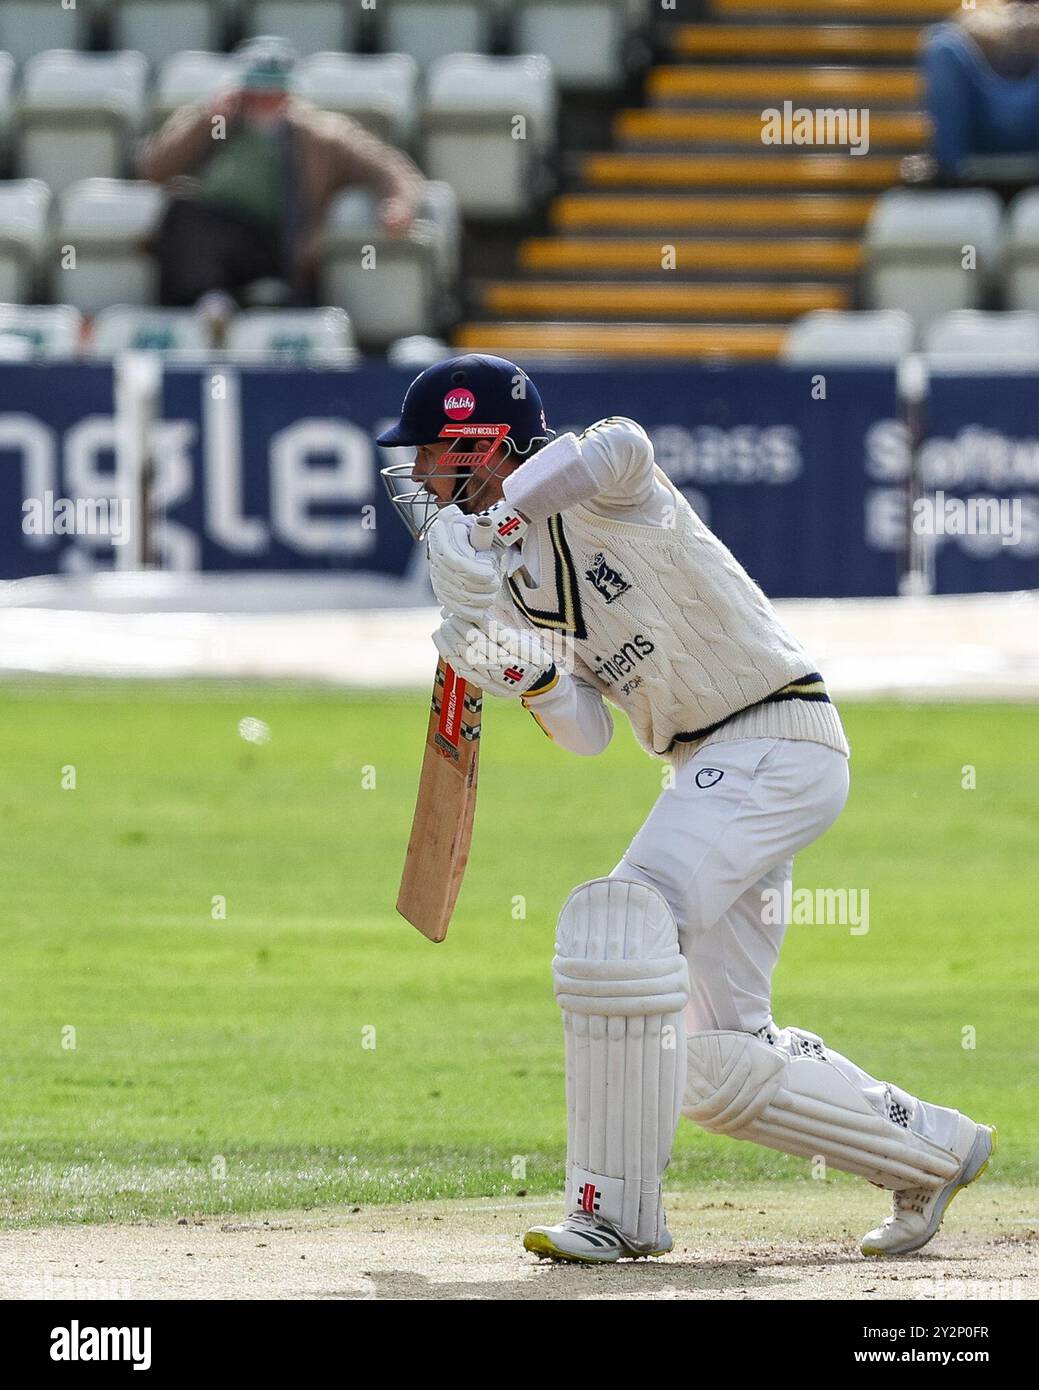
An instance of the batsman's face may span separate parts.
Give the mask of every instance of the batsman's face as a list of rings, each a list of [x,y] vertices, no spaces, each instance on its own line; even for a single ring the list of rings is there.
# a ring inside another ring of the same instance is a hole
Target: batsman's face
[[[411,476],[413,481],[423,487],[436,498],[438,508],[455,503],[465,512],[470,513],[490,507],[502,497],[502,480],[514,467],[500,447],[475,466],[465,464],[465,456],[455,453],[445,461],[445,455],[452,453],[453,441],[448,440],[422,446],[417,450]]]
[[[434,495],[439,507],[450,504],[453,494],[457,487],[458,479],[450,472],[437,472],[441,458],[451,447],[451,441],[439,441],[432,444],[418,447],[412,471],[412,480]]]

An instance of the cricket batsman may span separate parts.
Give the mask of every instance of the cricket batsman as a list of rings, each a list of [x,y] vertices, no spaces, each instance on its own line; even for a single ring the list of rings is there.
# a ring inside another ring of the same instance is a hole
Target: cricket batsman
[[[535,384],[511,361],[465,354],[423,370],[406,392],[400,422],[378,437],[381,445],[415,447],[415,460],[383,470],[394,504],[416,537],[427,540],[433,589],[444,608],[436,648],[464,679],[503,699],[519,699],[550,739],[576,755],[603,752],[614,731],[608,703],[625,712],[643,749],[673,768],[669,784],[611,873],[574,887],[559,916],[552,970],[564,1029],[568,1131],[565,1215],[558,1224],[530,1228],[524,1248],[554,1260],[599,1263],[664,1254],[673,1248],[662,1201],[662,1182],[680,1113],[707,1130],[832,1165],[892,1191],[893,1213],[861,1239],[865,1255],[904,1255],[923,1247],[937,1231],[953,1196],[982,1173],[994,1148],[994,1130],[870,1075],[803,1027],[780,1027],[771,1016],[771,981],[787,923],[763,902],[788,904],[794,854],[822,835],[842,811],[849,789],[848,748],[840,717],[812,660],[782,624],[764,594],[657,465],[648,433],[629,417],[604,418],[579,433],[552,434]],[[494,523],[494,544],[478,554],[468,535],[478,513]]]

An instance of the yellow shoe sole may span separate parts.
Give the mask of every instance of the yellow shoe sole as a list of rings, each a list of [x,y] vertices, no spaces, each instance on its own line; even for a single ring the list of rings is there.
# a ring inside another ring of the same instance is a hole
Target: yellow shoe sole
[[[920,1249],[936,1235],[955,1196],[982,1176],[988,1167],[996,1151],[998,1140],[998,1133],[995,1126],[987,1126],[991,1139],[991,1148],[988,1156],[970,1179],[954,1187],[942,1211],[940,1220],[934,1232],[919,1244],[907,1250],[892,1252],[873,1246],[860,1246],[863,1256],[877,1258],[891,1257],[900,1258],[913,1253]]]

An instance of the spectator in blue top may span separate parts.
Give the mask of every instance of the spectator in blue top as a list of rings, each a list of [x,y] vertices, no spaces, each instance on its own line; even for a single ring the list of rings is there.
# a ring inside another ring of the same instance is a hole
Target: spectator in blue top
[[[925,29],[921,52],[926,91],[926,107],[933,126],[932,151],[940,178],[954,182],[964,178],[965,162],[970,156],[1018,154],[1039,155],[1039,0],[975,0],[975,7],[958,9],[948,22]]]

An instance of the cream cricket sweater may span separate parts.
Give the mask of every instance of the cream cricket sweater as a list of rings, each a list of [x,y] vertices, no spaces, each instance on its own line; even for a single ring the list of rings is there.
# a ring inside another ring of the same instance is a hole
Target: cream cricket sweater
[[[557,685],[523,701],[549,735],[577,753],[601,752],[613,731],[604,698],[627,713],[638,741],[652,755],[677,764],[709,744],[753,737],[809,740],[849,754],[840,718],[810,657],[785,629],[765,595],[654,463],[651,441],[636,421],[615,417],[598,423],[580,436],[565,435],[553,441],[506,481],[505,498],[531,520],[532,525],[510,556],[509,607],[501,604],[495,616],[503,623],[536,629],[563,641],[569,657]]]

